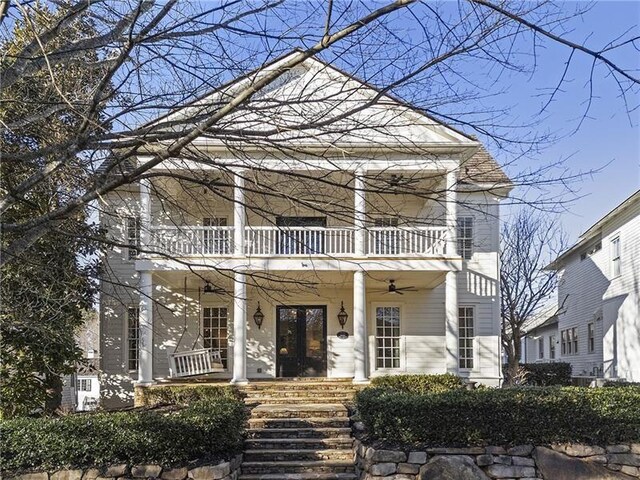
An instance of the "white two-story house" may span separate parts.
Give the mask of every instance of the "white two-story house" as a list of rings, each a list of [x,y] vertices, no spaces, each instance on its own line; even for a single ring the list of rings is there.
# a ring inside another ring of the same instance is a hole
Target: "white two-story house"
[[[105,196],[101,220],[115,244],[105,257],[101,298],[102,406],[131,402],[133,387],[192,377],[225,380],[235,384],[281,377],[330,377],[365,382],[373,376],[402,373],[455,373],[490,386],[500,384],[500,313],[498,280],[499,204],[513,185],[476,139],[440,123],[415,108],[392,97],[321,61],[309,58],[253,97],[213,132],[204,132],[181,157],[156,165],[142,181]],[[235,92],[285,61],[287,57],[225,85],[191,105],[160,120],[170,124],[190,118],[204,118]]]
[[[558,316],[555,336],[557,344],[555,360],[572,363],[573,375],[624,379],[636,382],[640,382],[640,191],[637,191],[588,229],[573,246],[554,261],[550,267],[557,270],[559,275],[558,300],[563,307]]]

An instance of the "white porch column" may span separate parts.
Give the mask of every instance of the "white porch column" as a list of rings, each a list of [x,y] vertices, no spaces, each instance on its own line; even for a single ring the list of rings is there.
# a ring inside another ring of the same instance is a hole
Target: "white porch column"
[[[244,187],[245,183],[242,170],[234,171],[234,252],[234,256],[244,256],[245,234],[245,208]]]
[[[457,374],[459,367],[459,357],[458,340],[459,334],[458,325],[459,321],[458,316],[457,272],[450,271],[446,274],[445,285],[445,333],[446,355],[445,360],[447,373]]]
[[[354,219],[355,233],[354,240],[355,244],[354,252],[356,256],[361,257],[365,256],[366,212],[365,188],[363,176],[364,174],[364,170],[358,169],[355,174],[354,189]]]
[[[140,245],[142,252],[149,250],[151,237],[150,233],[151,223],[151,210],[150,187],[150,181],[147,179],[141,179],[139,183],[139,206],[140,210],[139,214],[140,220]],[[138,255],[142,258],[146,256],[145,252]]]
[[[153,303],[152,296],[153,288],[151,271],[141,271],[139,274],[139,290],[140,294],[139,307],[139,348],[138,371],[138,378],[137,385],[148,385],[153,383]]]
[[[353,311],[354,333],[354,383],[364,383],[368,381],[367,368],[367,336],[365,274],[362,270],[354,271],[354,285],[353,289],[354,293]]]
[[[447,172],[446,176],[445,197],[446,212],[447,240],[448,238],[446,256],[455,256],[457,253],[457,197],[456,188],[457,178],[455,169]]]
[[[446,355],[445,360],[447,372],[457,374],[459,369],[459,356],[458,339],[459,335],[458,326],[458,304],[457,281],[457,272],[453,271],[449,271],[446,275],[445,284],[445,335]],[[446,224],[448,228],[447,233],[447,256],[453,256],[457,255],[457,200],[456,187],[457,179],[455,170],[449,170],[446,175]]]
[[[234,311],[233,315],[234,321],[233,369],[233,377],[230,383],[237,384],[244,384],[248,383],[246,376],[246,321],[247,317],[246,312],[246,281],[244,273],[236,272],[234,282]]]

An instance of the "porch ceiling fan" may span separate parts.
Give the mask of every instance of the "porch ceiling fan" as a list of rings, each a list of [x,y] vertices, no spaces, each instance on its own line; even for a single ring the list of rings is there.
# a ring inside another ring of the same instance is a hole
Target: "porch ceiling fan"
[[[406,292],[415,292],[419,290],[414,287],[415,286],[397,287],[394,279],[390,279],[387,289],[381,292],[383,294],[393,294],[402,295]]]

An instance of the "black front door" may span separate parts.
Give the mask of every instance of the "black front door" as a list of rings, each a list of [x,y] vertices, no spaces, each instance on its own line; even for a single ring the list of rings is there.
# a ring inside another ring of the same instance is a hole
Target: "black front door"
[[[277,306],[277,376],[282,377],[315,377],[326,376],[326,306]]]

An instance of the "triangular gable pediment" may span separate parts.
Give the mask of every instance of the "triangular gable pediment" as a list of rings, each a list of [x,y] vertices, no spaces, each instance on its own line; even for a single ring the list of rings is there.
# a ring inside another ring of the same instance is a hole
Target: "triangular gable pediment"
[[[394,148],[426,147],[431,146],[459,148],[478,147],[478,141],[439,122],[397,99],[383,93],[328,64],[312,58],[285,73],[221,121],[209,132],[193,143],[230,145],[259,144],[266,146],[274,142],[293,142],[296,146]],[[226,104],[236,93],[268,72],[278,68],[290,58],[287,56],[246,76],[229,83],[214,92],[160,120],[156,124],[173,123],[172,130],[186,130]]]

